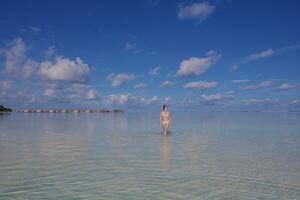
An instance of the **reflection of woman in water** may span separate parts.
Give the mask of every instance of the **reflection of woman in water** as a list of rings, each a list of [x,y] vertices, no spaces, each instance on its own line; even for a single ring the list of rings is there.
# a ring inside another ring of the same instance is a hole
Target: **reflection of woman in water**
[[[168,110],[168,106],[167,105],[163,105],[163,110],[160,114],[161,128],[162,126],[163,131],[163,135],[166,136],[167,134],[167,132],[171,122],[171,119],[170,114]]]
[[[161,161],[162,165],[165,165],[163,166],[168,167],[170,159],[170,155],[169,146],[168,137],[163,137],[163,142],[161,146]]]

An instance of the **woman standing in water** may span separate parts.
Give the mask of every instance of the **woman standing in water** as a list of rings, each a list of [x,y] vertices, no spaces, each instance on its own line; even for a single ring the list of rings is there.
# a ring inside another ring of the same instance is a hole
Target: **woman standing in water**
[[[160,118],[161,126],[163,130],[163,135],[166,136],[167,134],[167,132],[171,122],[171,118],[170,114],[168,110],[168,106],[167,105],[163,105],[163,110],[160,114]]]

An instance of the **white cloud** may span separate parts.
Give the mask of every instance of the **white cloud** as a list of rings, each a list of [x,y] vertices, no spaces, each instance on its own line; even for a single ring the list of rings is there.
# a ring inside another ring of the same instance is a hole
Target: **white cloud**
[[[230,71],[231,72],[236,71],[238,69],[239,65],[240,64],[235,64],[231,66]]]
[[[124,47],[125,50],[128,51],[135,53],[135,54],[143,52],[144,50],[137,47],[136,43],[132,42],[133,41],[130,41],[126,42],[126,43]]]
[[[130,102],[128,101],[132,101],[132,98],[129,93],[124,93],[126,94],[113,94],[109,95],[108,100],[108,104],[111,104],[124,105],[128,103]]]
[[[164,99],[164,103],[168,103],[173,99],[171,97],[167,97]]]
[[[58,103],[87,103],[94,100],[99,100],[99,93],[98,91],[94,89],[89,85],[78,83],[74,83],[64,88],[58,88],[54,87],[46,88],[44,91],[44,97],[45,95],[47,101]]]
[[[270,105],[274,104],[278,102],[279,101],[275,99],[271,99],[267,98],[265,99],[250,99],[244,100],[244,103],[247,105]]]
[[[28,59],[24,65],[23,72],[23,77],[26,79],[30,78],[31,76],[35,74],[39,67],[39,63],[33,60],[29,59]]]
[[[83,82],[87,79],[87,75],[88,75],[90,71],[90,67],[86,64],[78,57],[74,60],[69,60],[71,59],[60,57],[56,57],[58,58],[55,58],[54,62],[49,61],[45,61],[40,64],[39,74],[45,79],[55,81],[68,81],[79,82]]]
[[[263,58],[269,57],[273,55],[276,52],[270,48],[267,49],[263,51],[252,54],[246,57],[246,60],[249,61],[257,60]]]
[[[147,84],[143,83],[139,83],[139,84],[134,85],[134,88],[143,88],[147,87]]]
[[[225,103],[226,100],[231,99],[234,97],[233,94],[227,94],[223,95],[218,93],[217,94],[205,95],[206,94],[201,95],[201,99],[202,103],[209,104],[216,104]]]
[[[26,46],[22,39],[21,38],[17,38],[10,42],[6,48],[2,50],[2,54],[4,55],[5,59],[5,64],[4,64],[6,72],[12,74],[19,74],[22,67],[23,63],[26,58],[25,54],[26,52]]]
[[[259,84],[255,85],[250,85],[239,88],[242,90],[252,90],[264,88],[270,87],[272,84],[272,82],[270,81],[263,81]]]
[[[24,105],[29,103],[33,103],[36,101],[36,97],[33,93],[32,95],[32,90],[27,90],[29,89],[24,88],[24,85],[16,85],[16,83],[11,80],[0,80],[0,104],[5,103],[13,104],[14,103]]]
[[[128,74],[124,73],[116,74],[112,73],[114,74],[111,74],[106,78],[111,81],[111,85],[114,87],[116,87],[120,86],[129,81],[135,78],[135,75],[133,74]]]
[[[1,91],[8,91],[12,86],[12,81],[10,80],[2,80],[1,82],[0,80],[0,85]]]
[[[98,98],[99,96],[98,92],[94,89],[89,89],[86,95],[86,99],[89,100],[94,100]]]
[[[295,105],[300,105],[300,98],[292,100],[290,104]]]
[[[209,102],[222,101],[226,98],[222,95],[217,93],[218,94],[206,95],[205,94],[201,95],[201,97],[202,99]]]
[[[176,74],[178,77],[187,76],[197,76],[205,72],[217,62],[221,56],[220,54],[213,50],[211,50],[207,53],[206,57],[199,58],[197,57],[191,57],[187,59],[182,61],[179,66],[179,68]]]
[[[263,51],[257,52],[245,57],[240,63],[237,63],[233,65],[230,69],[231,73],[232,72],[238,69],[239,66],[240,68],[240,65],[250,62],[273,56],[273,55],[278,54],[284,53],[290,51],[296,50],[300,48],[300,46],[299,44],[297,45],[286,46],[282,48],[276,49],[269,48]]]
[[[270,48],[266,49],[267,50],[257,52],[250,55],[246,57],[239,63],[234,64],[230,69],[231,72],[236,71],[240,66],[240,65],[257,60],[270,57],[276,54],[279,54],[284,53],[290,51],[296,50],[300,48],[300,45],[292,45],[290,46],[286,46],[278,49],[274,49],[274,50]]]
[[[51,88],[48,88],[44,90],[44,95],[50,97],[51,97],[55,96],[56,92],[56,90]]]
[[[173,86],[174,83],[170,81],[165,81],[161,83],[161,87],[169,87]]]
[[[27,79],[31,77],[36,71],[38,69],[39,63],[31,59],[28,59],[26,55],[27,49],[26,45],[25,44],[22,39],[23,38],[16,38],[5,47],[7,48],[1,49],[1,55],[3,55],[5,59],[4,64],[5,70],[7,73],[16,77],[21,77],[25,79]]]
[[[231,90],[232,91],[227,91],[226,94],[229,95],[233,95],[235,92]]]
[[[90,71],[90,67],[86,64],[79,58],[76,58],[74,61],[67,58],[60,57],[56,57],[53,62],[47,60],[40,63],[26,56],[27,48],[22,38],[17,38],[8,44],[6,48],[1,49],[1,55],[3,55],[5,59],[4,62],[5,70],[7,73],[16,77],[21,77],[25,79],[30,79],[33,75],[37,75],[41,77],[45,80],[56,81],[63,81],[82,82],[86,80],[87,76]],[[53,55],[54,51],[54,48],[50,47],[48,53],[49,54]]]
[[[83,84],[79,83],[74,83],[76,84],[73,84],[69,87],[64,90],[63,92],[64,94],[62,95],[66,95],[68,100],[69,99],[72,102],[87,100],[91,100],[95,98],[96,97],[98,97],[98,93],[96,90],[92,89],[90,85]],[[91,98],[93,98],[92,99],[88,99]]]
[[[136,44],[130,41],[129,41],[127,42],[126,43],[124,49],[128,51],[133,50],[137,49],[136,48]]]
[[[268,87],[272,85],[272,82],[270,81],[265,81],[261,82],[258,86],[258,87],[263,88]]]
[[[218,82],[214,81],[210,82],[200,81],[196,81],[194,82],[190,82],[184,85],[184,88],[189,89],[196,89],[203,90],[216,87],[218,86]]]
[[[10,102],[11,101],[22,103],[35,103],[36,101],[36,96],[28,91],[29,90],[19,90],[17,89],[15,93],[10,95],[8,98],[10,98]]]
[[[160,72],[160,66],[158,66],[154,68],[149,71],[149,75],[152,76],[157,76]]]
[[[107,104],[112,105],[150,105],[154,104],[158,102],[158,97],[156,96],[151,97],[153,98],[145,99],[144,97],[128,93],[123,93],[125,94],[113,94],[109,95],[106,101],[107,101]]]
[[[29,29],[32,31],[36,32],[40,32],[42,30],[40,28],[32,26],[28,26],[28,30]]]
[[[198,2],[200,3],[194,3],[187,5],[183,6],[183,5],[180,6],[178,14],[178,18],[181,20],[190,19],[195,19],[199,21],[200,22],[204,21],[205,19],[213,13],[216,7],[208,2],[202,2],[204,3]]]
[[[50,58],[56,54],[57,50],[55,46],[50,46],[46,52],[45,51],[45,56],[48,58]]]
[[[86,81],[90,72],[90,67],[79,58],[72,60],[61,57],[53,57],[54,52],[54,48],[50,48],[46,57],[48,60],[43,61],[40,63],[27,57],[26,55],[27,49],[25,44],[21,38],[17,38],[7,44],[5,48],[0,49],[0,55],[4,57],[4,69],[8,76],[6,80],[0,81],[0,102],[9,102],[12,104],[19,105],[21,101],[23,106],[29,103],[38,102],[39,104],[51,102],[60,103],[72,102],[79,103],[91,102],[91,100],[98,100],[98,92],[89,85],[85,84],[78,84]],[[12,82],[12,77],[17,78],[15,83]],[[31,81],[25,81],[22,79],[31,79]]]
[[[280,90],[288,90],[296,88],[296,85],[289,83],[283,83],[277,88]]]
[[[277,49],[272,50],[274,49],[269,48],[263,51],[257,52],[245,57],[240,63],[237,63],[233,65],[230,69],[231,72],[235,71],[243,64],[251,62],[256,60],[260,60],[261,59],[270,57],[276,55],[274,54],[279,54],[284,53],[290,51],[296,50],[300,48],[300,47],[299,43],[298,45],[293,45],[287,46]]]
[[[240,79],[238,80],[231,80],[232,83],[245,83],[250,81],[247,79]]]
[[[158,102],[158,97],[157,96],[153,96],[153,97],[147,100],[146,99],[146,103],[145,101],[146,105],[150,105],[154,104]]]

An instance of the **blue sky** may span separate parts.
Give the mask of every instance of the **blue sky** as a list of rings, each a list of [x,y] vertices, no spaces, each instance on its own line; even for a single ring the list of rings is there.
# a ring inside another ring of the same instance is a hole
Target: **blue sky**
[[[300,56],[300,2],[295,0],[281,1],[241,1],[233,0],[197,1],[167,1],[153,0],[131,1],[0,1],[0,103],[18,109],[29,107],[58,108],[66,107],[95,108],[102,107],[159,108],[164,102],[175,108],[190,108],[226,110],[260,109],[273,110],[294,110],[300,108]]]

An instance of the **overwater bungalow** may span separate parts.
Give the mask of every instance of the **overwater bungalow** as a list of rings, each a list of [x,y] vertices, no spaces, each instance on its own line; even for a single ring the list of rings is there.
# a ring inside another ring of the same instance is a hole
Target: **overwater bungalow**
[[[121,109],[115,109],[113,110],[112,111],[112,112],[116,113],[120,113],[125,111]]]
[[[103,113],[107,113],[111,111],[110,110],[104,109],[100,109],[99,112]]]
[[[59,111],[62,113],[68,113],[70,111],[66,109],[63,109]]]

